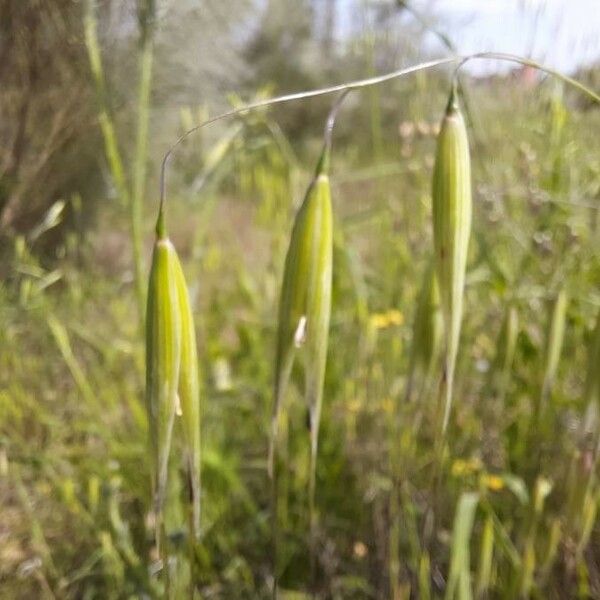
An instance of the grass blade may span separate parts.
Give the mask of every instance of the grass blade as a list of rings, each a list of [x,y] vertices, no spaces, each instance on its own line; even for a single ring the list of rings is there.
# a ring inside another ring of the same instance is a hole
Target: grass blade
[[[445,596],[445,600],[451,600],[457,597],[461,600],[468,600],[472,599],[470,564],[470,541],[475,513],[479,500],[478,494],[473,492],[463,493],[459,499],[454,521],[451,548],[451,558],[450,569]]]

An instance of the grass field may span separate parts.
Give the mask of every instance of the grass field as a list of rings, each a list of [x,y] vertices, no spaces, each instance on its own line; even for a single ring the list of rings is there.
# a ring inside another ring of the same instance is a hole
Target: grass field
[[[576,93],[546,80],[531,87],[507,77],[480,83],[466,79],[473,174],[473,220],[453,406],[445,445],[439,446],[441,355],[428,348],[415,360],[418,335],[413,327],[432,260],[431,189],[435,142],[447,95],[433,76],[381,88],[384,120],[373,120],[368,98],[353,94],[340,114],[331,167],[334,231],[332,312],[316,480],[316,572],[311,574],[308,506],[309,442],[301,360],[295,367],[280,424],[277,494],[279,596],[307,598],[311,589],[324,598],[587,598],[600,596],[600,540],[596,519],[600,490],[596,476],[600,366],[594,331],[600,311],[598,110],[587,107]],[[0,597],[5,598],[140,598],[164,596],[152,526],[147,420],[144,404],[144,342],[134,284],[126,209],[113,203],[99,210],[93,230],[68,233],[51,261],[36,252],[47,233],[42,228],[37,237],[17,237],[7,255],[0,295]],[[231,121],[210,141],[190,142],[173,161],[167,211],[170,234],[184,264],[196,325],[202,379],[202,537],[196,553],[198,598],[269,598],[273,574],[271,492],[266,466],[271,414],[278,297],[293,217],[313,173],[321,140],[299,146],[280,131],[268,111]],[[168,532],[182,587],[188,575],[178,462],[173,462],[167,507]],[[147,274],[158,193],[150,186],[144,204],[144,265]],[[77,198],[68,201],[69,219],[79,218]]]

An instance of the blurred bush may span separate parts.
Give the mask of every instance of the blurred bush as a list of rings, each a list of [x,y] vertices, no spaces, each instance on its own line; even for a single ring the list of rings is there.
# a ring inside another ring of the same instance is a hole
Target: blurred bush
[[[61,198],[68,199],[75,192],[87,192],[97,181],[95,158],[98,138],[91,126],[93,114],[87,64],[82,48],[80,6],[71,0],[32,0],[25,2],[0,0],[0,83],[2,91],[0,99],[0,231],[3,238],[12,232],[25,233],[36,227],[51,205]]]

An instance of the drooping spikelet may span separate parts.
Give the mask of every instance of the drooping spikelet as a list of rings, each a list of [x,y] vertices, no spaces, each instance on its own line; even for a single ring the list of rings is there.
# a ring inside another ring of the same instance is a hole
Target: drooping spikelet
[[[200,397],[197,352],[193,319],[183,271],[175,249],[166,234],[162,209],[156,227],[157,238],[153,254],[148,293],[146,322],[146,400],[149,428],[149,437],[152,459],[152,477],[157,543],[161,537],[162,515],[168,477],[169,458],[171,450],[175,417],[180,415],[183,434],[183,447],[190,505],[190,530],[193,538],[198,540],[200,521]]]
[[[181,316],[177,286],[177,273],[178,263],[175,249],[167,237],[164,226],[164,221],[161,214],[157,226],[157,237],[153,252],[148,291],[146,321],[146,403],[149,426],[149,437],[152,459],[152,482],[158,535],[160,535],[160,519],[166,491],[169,458],[173,428],[178,400],[178,392],[181,355]]]
[[[471,179],[469,145],[465,123],[459,108],[454,87],[451,93],[438,137],[432,191],[433,229],[435,253],[435,263],[445,327],[446,352],[445,369],[446,394],[442,429],[445,431],[448,423],[452,399],[452,389],[461,328],[466,267],[472,214]]]
[[[179,385],[179,395],[183,436],[184,461],[185,465],[190,506],[191,532],[196,541],[200,534],[200,390],[196,341],[193,317],[189,300],[188,291],[181,265],[176,256],[176,282],[181,320],[181,353]]]
[[[310,412],[311,426],[311,453],[316,454],[317,433],[320,417],[327,348],[331,301],[332,253],[332,216],[329,178],[327,173],[329,151],[326,147],[319,162],[316,172],[296,217],[286,258],[280,301],[275,372],[274,401],[269,459],[269,473],[273,472],[274,449],[281,405],[287,388],[296,350],[305,346],[305,394]]]

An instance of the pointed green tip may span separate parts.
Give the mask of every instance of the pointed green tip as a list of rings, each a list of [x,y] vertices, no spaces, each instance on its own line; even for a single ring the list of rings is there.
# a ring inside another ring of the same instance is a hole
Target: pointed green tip
[[[330,158],[331,150],[329,145],[325,144],[321,155],[318,162],[315,175],[317,177],[320,175],[329,173],[330,162]]]
[[[455,77],[452,82],[450,93],[448,101],[446,108],[446,114],[448,115],[458,111],[459,109],[458,100],[457,81]]]
[[[167,237],[165,221],[164,212],[161,207],[158,217],[155,230],[158,239],[164,239]]]

